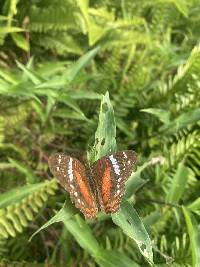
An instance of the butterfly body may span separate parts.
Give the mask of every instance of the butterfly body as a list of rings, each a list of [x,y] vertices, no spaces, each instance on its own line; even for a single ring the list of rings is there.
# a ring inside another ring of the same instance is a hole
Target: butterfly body
[[[63,154],[54,154],[49,159],[49,164],[51,172],[57,177],[60,183],[64,188],[64,189],[70,193],[70,198],[81,211],[87,219],[92,219],[96,218],[98,211],[102,210],[108,213],[113,213],[118,211],[123,193],[125,188],[125,182],[131,174],[136,165],[136,152],[129,150],[127,150],[108,155],[103,157],[90,166],[86,166],[78,160],[67,155]]]

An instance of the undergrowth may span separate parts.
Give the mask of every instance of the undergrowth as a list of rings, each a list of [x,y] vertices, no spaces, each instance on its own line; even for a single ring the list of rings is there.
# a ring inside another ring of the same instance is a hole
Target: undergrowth
[[[58,188],[56,180],[52,178],[47,165],[49,155],[55,152],[63,152],[80,159],[86,159],[87,152],[92,150],[95,139],[102,98],[108,90],[114,112],[116,127],[116,139],[118,150],[132,149],[138,153],[138,170],[136,182],[132,186],[129,201],[139,215],[151,240],[153,251],[154,266],[195,266],[199,266],[200,258],[199,236],[200,208],[200,151],[200,48],[199,44],[200,4],[198,0],[150,1],[123,0],[119,1],[59,1],[30,1],[0,0],[0,95],[0,266],[101,266],[108,267],[107,262],[111,259],[117,264],[117,252],[127,266],[149,266],[148,259],[142,255],[138,245],[111,217],[102,215],[95,222],[85,223],[74,208],[68,219],[72,226],[87,229],[88,236],[100,251],[94,256],[87,247],[81,246],[75,233],[65,224],[55,224],[29,241],[30,236],[58,212],[67,198],[66,203],[71,206],[67,194]],[[80,239],[85,237],[80,230]]]

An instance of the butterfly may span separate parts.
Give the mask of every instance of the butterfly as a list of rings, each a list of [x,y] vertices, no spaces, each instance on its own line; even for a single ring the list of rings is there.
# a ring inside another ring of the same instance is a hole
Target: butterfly
[[[85,165],[77,159],[62,153],[53,154],[48,161],[50,169],[53,175],[58,178],[59,181],[63,188],[70,193],[71,201],[75,203],[75,205],[84,215],[86,219],[95,219],[99,210],[101,210],[107,213],[114,213],[118,211],[120,207],[120,203],[125,189],[125,183],[133,171],[136,167],[136,162],[137,156],[135,152],[131,150],[126,150],[107,155],[99,159],[90,166]]]

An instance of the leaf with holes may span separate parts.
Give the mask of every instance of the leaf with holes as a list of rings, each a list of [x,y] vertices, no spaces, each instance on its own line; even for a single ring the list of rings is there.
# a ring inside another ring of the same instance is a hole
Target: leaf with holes
[[[98,127],[95,134],[95,143],[93,148],[89,155],[88,155],[91,162],[97,161],[97,160],[106,155],[116,151],[117,146],[116,143],[116,126],[115,122],[114,111],[111,103],[109,98],[109,94],[108,92],[103,96],[102,96],[100,113],[99,116],[99,120]]]
[[[126,201],[125,201],[121,204],[121,208],[120,211],[114,214],[112,214],[112,218],[115,224],[116,224],[122,229],[125,234],[134,240],[137,244],[140,251],[143,255],[148,261],[151,265],[153,262],[153,256],[151,240],[146,230],[142,221],[133,207]]]

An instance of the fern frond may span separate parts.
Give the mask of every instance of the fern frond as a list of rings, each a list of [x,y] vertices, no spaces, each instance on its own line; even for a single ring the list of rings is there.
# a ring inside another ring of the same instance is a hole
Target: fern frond
[[[154,240],[155,243],[158,249],[157,253],[155,253],[155,256],[158,262],[164,260],[163,256],[171,255],[170,256],[171,259],[170,266],[179,266],[179,264],[183,264],[180,266],[188,266],[190,263],[191,259],[191,255],[189,247],[189,239],[185,232],[179,236],[174,236],[173,240],[169,240],[167,236],[163,235],[158,239],[157,236]],[[159,265],[157,266],[161,266],[163,265]]]
[[[59,33],[49,34],[37,34],[37,44],[47,49],[56,50],[59,55],[64,55],[67,53],[71,53],[75,54],[80,55],[84,52],[83,51],[79,45],[73,38],[73,37],[66,33],[62,33],[58,32]]]
[[[1,228],[0,235],[0,239],[11,237],[15,237],[17,234],[22,232],[24,228],[28,226],[29,221],[35,220],[34,213],[38,213],[39,211],[44,205],[47,201],[49,196],[55,194],[57,187],[57,183],[55,179],[38,184],[31,185],[29,186],[25,186],[19,189],[14,189],[14,191],[10,191],[3,194],[1,194],[0,201],[0,230]]]
[[[194,156],[192,156],[195,152],[195,150],[199,148],[200,142],[200,135],[199,131],[195,130],[193,131],[182,135],[184,136],[177,136],[176,141],[174,139],[170,148],[165,148],[165,151],[168,153],[169,157],[169,162],[170,166],[176,166],[178,162],[184,160],[192,165],[191,158]]]
[[[58,5],[56,1],[51,3],[51,5],[48,4],[43,6],[32,6],[31,10],[30,11],[30,27],[33,32],[46,33],[44,32],[55,31],[65,31],[70,28],[75,28],[78,26],[77,23],[77,9],[75,5],[74,5],[72,1],[62,1],[64,0],[60,1]]]
[[[171,87],[169,88],[169,92],[171,96],[175,96],[175,102],[177,102],[172,105],[172,110],[178,112],[178,114],[181,110],[185,110],[191,107],[193,108],[198,107],[199,107],[200,101],[200,97],[199,93],[200,87],[200,74],[199,76],[200,70],[200,45],[199,45],[195,47],[194,47],[189,58],[186,63],[181,65],[178,70],[176,75],[173,80]]]
[[[8,105],[8,100],[6,97],[2,97],[1,102],[0,100],[1,106],[1,111],[0,120],[4,126],[4,130],[9,132],[9,134],[12,134],[15,129],[19,128],[24,124],[28,117],[30,113],[30,106],[28,102],[23,103],[16,103],[16,107],[14,104],[14,101],[13,103],[13,107],[6,106],[7,103]]]

